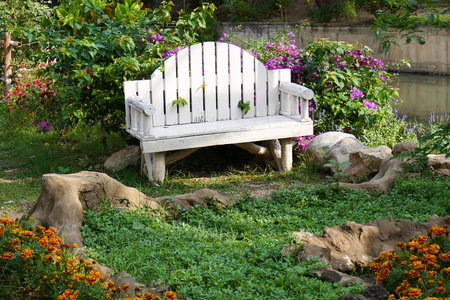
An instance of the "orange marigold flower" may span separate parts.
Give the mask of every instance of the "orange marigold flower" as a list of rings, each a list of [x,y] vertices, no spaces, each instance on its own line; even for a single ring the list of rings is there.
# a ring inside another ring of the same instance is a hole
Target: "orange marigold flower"
[[[30,238],[35,236],[35,233],[32,231],[24,231],[23,234],[24,237]]]
[[[47,236],[45,236],[38,241],[39,245],[43,247],[49,244],[49,242]]]
[[[4,224],[5,225],[10,226],[14,224],[16,222],[13,220],[11,220],[5,217],[0,219],[0,223]]]
[[[380,268],[379,264],[374,262],[374,264],[373,262],[370,266],[371,271],[374,271],[379,269]]]
[[[436,286],[436,290],[437,292],[442,294],[445,293],[445,288],[441,286],[438,286],[437,288]]]
[[[38,231],[43,232],[45,231],[45,227],[37,225],[36,227],[35,225],[35,229]]]
[[[6,252],[5,254],[4,252],[3,259],[8,260],[12,259],[14,256],[14,254],[10,252]]]
[[[419,271],[415,269],[411,269],[409,272],[409,275],[413,278],[417,277],[421,274],[420,273]]]
[[[428,251],[429,253],[433,254],[437,254],[440,250],[440,246],[436,244],[433,244],[429,246]]]
[[[109,300],[113,298],[112,297],[110,294],[106,294],[105,297],[105,299]]]
[[[439,256],[440,259],[444,261],[447,261],[449,258],[448,253],[440,253]]]
[[[445,228],[440,228],[436,225],[433,225],[429,230],[429,234],[433,234],[435,237],[439,237],[445,235],[447,231]]]
[[[86,278],[85,277],[83,274],[79,273],[75,273],[71,278],[72,280],[77,281],[82,281]]]
[[[420,284],[424,283],[423,282],[423,279],[421,278],[419,278],[417,283]]]
[[[395,297],[392,293],[390,296],[389,294],[388,300],[394,300],[395,298]]]
[[[438,280],[437,284],[439,285],[437,286],[443,286],[444,282],[442,280]]]
[[[123,286],[122,284],[122,289],[126,291],[126,290],[130,289],[130,286],[128,284],[124,284]]]
[[[430,262],[435,262],[437,261],[437,257],[434,255],[430,254],[426,254],[423,256],[423,260]]]
[[[420,271],[422,271],[426,269],[426,265],[425,265],[420,261],[414,261],[413,264],[414,268]]]
[[[425,236],[419,236],[417,239],[418,243],[421,243],[422,244],[427,242],[427,237]]]
[[[417,298],[421,296],[421,289],[415,288],[411,288],[409,291],[409,296],[412,298]]]
[[[25,259],[29,258],[30,257],[31,257],[34,252],[34,251],[28,248],[26,250],[25,248],[21,254],[21,257]]]
[[[427,274],[427,278],[436,277],[437,277],[436,271],[429,271]]]
[[[154,296],[151,292],[145,292],[143,296],[145,299],[149,300],[153,299],[153,295]]]
[[[23,248],[19,245],[18,245],[14,247],[15,251],[20,252],[22,249]]]
[[[56,252],[57,250],[58,249],[54,246],[52,245],[48,245],[50,246],[47,246],[46,251],[49,252]]]
[[[10,246],[14,245],[17,245],[18,243],[18,239],[16,238],[14,239],[13,239],[7,243],[9,244],[7,245],[12,245]]]
[[[71,248],[78,248],[78,245],[75,243],[74,242],[71,246],[73,247]]]
[[[171,291],[167,291],[165,294],[165,296],[166,296],[168,300],[172,300],[176,297],[176,293],[175,293]]]
[[[50,240],[50,244],[54,246],[59,246],[61,242],[61,238],[57,236],[53,236]]]
[[[398,242],[397,245],[398,248],[402,249],[406,247],[406,243],[402,242]]]

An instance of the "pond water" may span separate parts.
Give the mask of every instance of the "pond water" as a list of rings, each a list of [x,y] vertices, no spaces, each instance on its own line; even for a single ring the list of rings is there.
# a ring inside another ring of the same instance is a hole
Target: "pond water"
[[[408,116],[408,121],[414,122],[414,118],[417,122],[426,124],[428,119],[433,113],[437,116],[444,116],[447,114],[446,118],[450,118],[450,76],[402,73],[397,77],[400,96],[404,102],[395,106],[398,110],[398,114],[401,118],[404,114]]]

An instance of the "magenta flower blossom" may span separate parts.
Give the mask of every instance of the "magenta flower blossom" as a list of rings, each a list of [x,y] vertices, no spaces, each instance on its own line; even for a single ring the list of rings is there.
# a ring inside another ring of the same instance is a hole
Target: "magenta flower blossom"
[[[351,90],[351,93],[350,98],[353,99],[358,98],[356,97],[363,98],[364,96],[364,94],[355,87]]]
[[[376,104],[372,102],[367,100],[363,100],[363,105],[375,111],[377,110],[377,108]]]

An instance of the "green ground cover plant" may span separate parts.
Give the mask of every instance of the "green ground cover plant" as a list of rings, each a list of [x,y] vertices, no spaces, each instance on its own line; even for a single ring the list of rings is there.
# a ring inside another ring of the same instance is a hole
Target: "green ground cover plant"
[[[325,186],[310,187],[299,184],[291,189],[280,189],[264,199],[247,196],[239,199],[236,205],[204,208],[196,207],[191,211],[177,210],[169,212],[165,210],[153,211],[143,209],[119,212],[109,208],[106,202],[101,212],[88,211],[83,227],[86,249],[91,256],[117,269],[125,269],[143,283],[160,279],[174,287],[175,291],[190,299],[202,299],[206,298],[223,299],[233,298],[244,299],[263,299],[272,298],[295,299],[337,299],[341,295],[360,290],[357,286],[345,288],[325,283],[307,276],[306,272],[319,266],[313,261],[302,264],[296,264],[293,257],[285,257],[281,253],[284,244],[293,244],[292,231],[304,231],[321,234],[324,226],[339,225],[348,220],[363,223],[382,217],[406,218],[416,222],[426,221],[432,214],[447,215],[450,208],[443,199],[450,198],[449,182],[444,179],[415,178],[399,181],[390,195],[371,196],[364,192],[338,191]]]

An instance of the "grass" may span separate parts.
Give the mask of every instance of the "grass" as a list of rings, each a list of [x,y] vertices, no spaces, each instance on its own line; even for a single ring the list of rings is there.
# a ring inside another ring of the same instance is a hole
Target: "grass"
[[[282,246],[293,242],[293,231],[304,231],[320,234],[325,226],[339,225],[348,220],[363,223],[380,218],[392,217],[410,219],[417,223],[426,220],[433,214],[446,215],[450,212],[450,204],[444,199],[450,199],[449,182],[443,179],[433,180],[416,178],[398,182],[392,194],[371,196],[364,192],[354,192],[343,190],[335,191],[326,186],[309,187],[299,183],[291,189],[279,189],[266,198],[241,197],[236,205],[228,207],[220,206],[212,209],[196,207],[190,212],[180,210],[173,214],[169,214],[163,210],[154,212],[144,209],[118,212],[105,206],[101,212],[88,211],[83,229],[86,248],[89,255],[117,270],[126,270],[140,282],[151,282],[159,279],[168,284],[188,299],[267,299],[271,298],[288,299],[338,299],[341,295],[360,291],[358,286],[346,288],[322,282],[307,275],[307,271],[319,267],[314,261],[297,264],[294,257],[286,257],[281,254]]]

